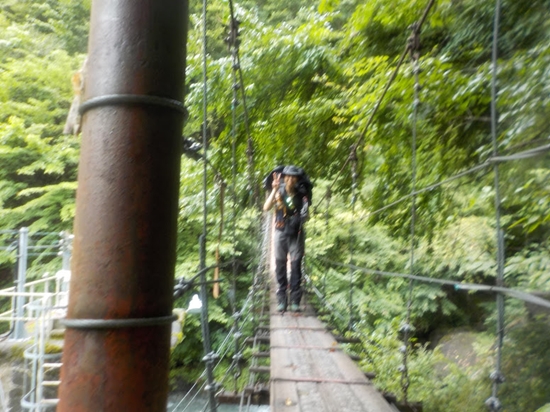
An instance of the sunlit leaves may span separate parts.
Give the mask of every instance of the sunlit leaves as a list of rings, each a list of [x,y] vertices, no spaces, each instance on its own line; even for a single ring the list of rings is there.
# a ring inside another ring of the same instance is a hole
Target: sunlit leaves
[[[2,189],[0,193],[0,223],[2,227],[15,228],[29,224],[33,229],[51,231],[71,228],[74,215],[74,200],[76,185],[76,168],[78,160],[79,141],[76,136],[65,136],[61,133],[72,95],[70,77],[79,67],[83,59],[82,55],[70,55],[63,48],[67,46],[53,30],[47,29],[48,24],[53,24],[59,10],[54,10],[50,3],[41,3],[27,9],[14,5],[3,16],[7,30],[2,32],[3,41],[0,47],[5,53],[0,54],[0,144],[0,180]],[[30,24],[22,16],[22,12],[40,22],[45,26]],[[65,2],[64,6],[74,11],[72,2]]]

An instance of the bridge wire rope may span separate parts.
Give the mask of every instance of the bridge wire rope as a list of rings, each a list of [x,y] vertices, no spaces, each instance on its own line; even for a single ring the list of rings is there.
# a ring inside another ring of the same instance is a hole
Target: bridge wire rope
[[[248,113],[246,101],[246,96],[243,77],[240,60],[239,47],[240,43],[239,22],[235,17],[234,5],[232,0],[229,3],[230,20],[229,27],[229,35],[226,39],[230,49],[232,64],[232,137],[233,191],[233,207],[235,208],[237,204],[236,193],[236,156],[237,132],[237,108],[239,105],[237,91],[240,90],[241,94],[244,125],[247,138],[247,147],[246,151],[247,157],[248,191],[253,204],[258,205],[258,191],[255,182],[254,159],[254,144],[249,130]],[[237,370],[234,375],[234,389],[236,393],[238,388],[237,381],[241,374],[240,368],[243,355],[239,348],[238,341],[242,334],[238,329],[238,323],[241,313],[233,311],[234,323],[235,353],[232,364]],[[255,294],[258,285],[257,276],[260,271],[260,267],[253,282],[252,292]],[[233,221],[233,233],[235,233],[236,217]],[[251,397],[249,394],[247,404],[250,405]],[[236,296],[236,286],[233,294]],[[241,398],[241,409],[243,402],[243,398]],[[234,245],[236,245],[235,236],[234,237]],[[264,287],[259,290],[267,290]],[[261,307],[265,307],[264,301]],[[233,215],[236,216],[236,210]],[[244,390],[241,395],[244,396]],[[235,280],[233,284],[235,287]]]
[[[314,282],[306,271],[304,274],[304,278],[310,287],[313,292],[319,300],[328,310],[329,315],[333,318],[338,318],[342,324],[346,324],[349,319],[346,315],[341,312],[326,298],[326,294],[323,294],[316,286]],[[378,347],[381,347],[375,342],[373,342],[371,338],[361,330],[359,329],[357,323],[353,323],[349,330],[353,332],[361,337],[366,341]],[[366,357],[371,363],[376,363],[368,351],[364,353]],[[355,270],[355,266],[351,269]]]
[[[307,271],[304,271],[304,280],[313,293],[322,305],[322,307],[328,309],[327,314],[333,319],[338,319],[342,325],[347,325],[348,330],[363,338],[366,341],[375,346],[380,348],[380,345],[372,340],[368,335],[358,328],[358,323],[353,322],[350,326],[349,320],[349,316],[343,313],[328,300],[326,291],[322,292],[317,287],[315,283]],[[367,350],[364,356],[374,365],[375,361]],[[351,271],[357,272],[357,265],[348,265],[348,271],[353,270]],[[323,274],[326,274],[327,270],[323,270]],[[315,258],[312,260],[320,260]]]
[[[203,230],[200,240],[201,293],[203,304],[201,312],[201,323],[205,355],[203,360],[206,364],[206,375],[208,384],[205,389],[209,392],[209,406],[211,411],[217,411],[217,403],[214,395],[220,386],[214,382],[212,363],[219,357],[216,353],[212,352],[208,322],[208,300],[206,291],[205,264],[207,228],[207,179],[209,159],[207,155],[208,105],[207,64],[207,0],[203,0],[202,21],[203,36],[202,40],[203,46],[203,134],[203,158],[204,162],[203,179]],[[236,82],[234,76],[233,88],[234,92],[233,105],[232,151],[233,215],[233,250],[236,246],[236,187],[236,169],[235,165],[236,137],[235,127],[236,121]],[[236,269],[235,262],[233,258],[233,268],[231,302],[234,322],[232,335],[235,341],[235,351],[232,366],[240,365],[241,355],[238,340],[241,335],[238,329],[238,321],[241,315],[236,310]],[[234,374],[236,380],[240,374],[240,370]],[[224,183],[222,178],[221,185],[223,191]],[[220,233],[222,229],[223,221],[220,225]],[[233,37],[236,41],[237,34]]]
[[[507,295],[511,297],[543,307],[550,308],[550,301],[524,291],[511,288],[480,284],[459,282],[454,280],[434,278],[423,276],[394,272],[385,271],[353,265],[352,269],[368,274],[387,277],[392,277],[410,279],[421,282],[452,286],[457,290],[465,290],[489,292],[499,292]],[[349,268],[349,264],[336,261],[321,257],[317,257],[314,259],[338,267]]]
[[[252,323],[254,335],[252,349],[253,353],[259,351],[260,343],[258,339],[257,333],[259,329],[259,320],[263,318],[266,305],[266,300],[268,296],[267,292],[269,288],[269,283],[267,274],[268,268],[268,255],[267,253],[269,242],[271,238],[271,221],[265,213],[262,220],[263,238],[261,250],[262,254],[255,276],[253,285],[251,291],[253,298],[252,308],[255,315]],[[239,408],[240,412],[244,411],[245,403],[245,395],[246,397],[246,412],[250,408],[252,397],[252,391],[256,386],[256,373],[250,370],[248,384],[249,392],[247,397],[244,390],[241,393]],[[257,366],[258,358],[253,356],[252,358],[251,367]],[[260,303],[258,297],[261,292]],[[260,309],[258,314],[258,305]]]
[[[240,55],[239,22],[235,16],[235,10],[233,0],[229,0],[230,18],[230,37],[232,45],[232,66],[233,72],[237,78],[233,82],[234,91],[239,88],[241,96],[243,115],[243,122],[245,129],[245,133],[247,137],[247,150],[246,148],[247,160],[248,188],[252,200],[252,204],[258,206],[259,195],[255,175],[255,162],[254,160],[255,148],[249,125],[249,116],[246,98],[246,89],[245,91]],[[237,104],[236,96],[234,95],[233,103]]]
[[[362,220],[373,216],[409,199],[414,196],[428,192],[466,176],[476,173],[476,172],[489,169],[496,165],[494,164],[525,159],[535,157],[550,151],[550,144],[547,144],[531,149],[504,156],[492,156],[484,162],[474,166],[469,169],[460,172],[450,177],[431,184],[408,194],[373,211],[369,212],[359,219]]]
[[[307,254],[304,254],[302,261],[302,285],[304,292],[303,299],[308,299],[308,297],[315,293],[313,289],[315,286],[308,276],[309,261],[306,262],[307,258]],[[317,239],[320,235],[320,231],[318,228],[318,223],[316,218],[310,224],[312,229],[311,232],[307,231],[313,239]],[[328,232],[328,204],[324,214],[324,225],[325,233]],[[324,285],[326,281],[326,273],[327,272],[323,271],[321,281],[321,285]],[[327,204],[329,198],[327,195]]]
[[[218,351],[220,355],[216,357],[218,361],[213,370],[217,369],[230,350],[231,347],[230,342],[232,336],[236,333],[240,334],[241,331],[234,332],[234,327],[228,334],[227,334]],[[241,324],[244,325],[253,320],[253,315],[247,311],[248,306],[252,306],[252,303],[256,289],[252,287],[249,292],[239,312],[240,314],[247,313]],[[267,239],[267,233],[264,233],[262,247],[259,248],[260,253],[264,253],[259,259],[259,262],[254,276],[255,278],[254,285],[258,284],[258,278],[265,270],[263,262],[265,262],[265,253]],[[183,411],[187,410],[191,403],[206,386],[208,382],[204,382],[193,398],[187,404],[187,405]],[[231,367],[226,369],[224,376],[220,380],[220,385],[217,386],[216,390],[225,382],[231,370]],[[197,381],[188,393],[192,393],[197,386],[198,381]],[[184,397],[177,406],[173,410],[174,412],[185,399]],[[204,378],[206,371],[203,371],[199,379]],[[231,263],[229,262],[221,266],[227,266]]]
[[[351,208],[351,223],[349,227],[349,239],[350,257],[349,259],[350,265],[354,265],[354,231],[356,212],[357,188],[358,173],[357,172],[357,152],[356,147],[352,147],[352,150],[350,154],[350,163],[352,179]],[[354,271],[349,268],[349,295],[348,299],[349,311],[349,315],[348,330],[352,330],[353,320],[353,279]]]
[[[330,215],[330,205],[332,197],[332,192],[329,187],[327,191],[327,195],[326,199],[327,203],[327,207],[325,213],[325,231],[328,232],[329,230],[329,226],[330,218],[329,213]],[[326,294],[326,291],[327,275],[326,271],[323,271],[323,279],[322,283],[323,287],[323,294],[327,295]]]
[[[311,289],[320,300],[323,304],[323,305],[329,309],[331,315],[333,314],[338,317],[341,321],[345,323],[349,318],[336,309],[332,303],[326,299],[326,293],[321,292],[315,285],[314,281],[310,277],[307,273],[303,275],[305,279],[311,286]]]
[[[199,381],[206,376],[206,369],[205,369],[194,384],[186,394],[172,410],[174,412],[187,400],[188,396],[193,395],[186,405],[182,412],[186,411],[191,404],[204,389],[208,382],[203,382],[200,388],[196,391]],[[215,370],[220,364],[230,350],[230,344],[231,333],[228,333],[220,345],[219,351],[222,355],[218,357],[218,361],[214,368]],[[252,287],[241,309],[241,313],[246,313],[248,307],[251,303],[254,291]],[[252,316],[249,312],[248,314],[241,323],[246,324]],[[256,274],[263,270],[261,266],[262,256],[256,272]],[[190,282],[198,279],[202,275],[199,273],[192,278]],[[215,266],[211,266],[204,269],[205,270],[211,270]],[[226,263],[219,266],[228,266],[231,262]],[[227,375],[221,380],[224,381]],[[262,247],[258,250],[262,251]]]
[[[406,55],[410,55],[414,68],[415,81],[413,109],[412,154],[412,167],[411,205],[411,238],[410,265],[411,275],[414,275],[414,234],[416,210],[416,190],[415,186],[416,178],[416,125],[419,100],[418,96],[419,86],[418,76],[419,72],[418,62],[419,56],[419,36],[423,25],[435,1],[430,0],[426,7],[420,20],[411,26],[412,31],[405,48],[389,80],[386,85],[357,141],[351,147],[350,154],[328,188],[327,192],[321,201],[325,198],[347,165],[351,162],[352,184],[352,221],[350,227],[349,303],[349,317],[348,330],[352,330],[353,318],[353,272],[352,268],[353,264],[353,229],[355,222],[355,206],[357,195],[357,150],[364,140],[367,132],[382,101],[397,75]],[[413,280],[410,279],[405,323],[399,328],[402,333],[405,345],[401,349],[403,356],[401,383],[405,405],[407,404],[408,390],[410,383],[408,372],[407,359],[410,343],[410,336],[411,328],[410,324],[413,287]]]
[[[219,279],[220,259],[220,247],[223,239],[225,211],[225,193],[227,186],[227,184],[224,179],[220,177],[216,173],[214,181],[219,185],[220,194],[219,195],[220,200],[219,201],[220,206],[219,210],[220,216],[220,221],[218,231],[218,236],[217,243],[215,251],[215,256],[216,266],[214,271],[213,282],[213,296],[216,300],[219,296],[220,292],[220,284],[216,281]],[[232,267],[235,267],[236,263],[236,257],[233,253]]]
[[[328,187],[325,193],[318,203],[320,203],[331,196],[333,186],[351,161],[352,185],[352,214],[354,217],[354,208],[357,197],[356,188],[357,190],[357,150],[362,143],[387,92],[396,78],[400,68],[403,63],[405,58],[410,52],[411,45],[409,39],[405,48],[399,59],[397,64],[374,107],[372,112],[367,121],[365,126],[356,142],[351,146],[349,155],[339,171]],[[430,10],[434,3],[434,0],[430,0],[425,9],[419,22],[412,26],[413,31],[413,35],[418,35],[427,17]],[[348,298],[350,314],[348,328],[352,322],[352,305],[353,301],[352,282],[352,274],[350,271],[350,289]],[[353,223],[353,218],[350,227],[350,265],[352,265],[353,253],[352,249]],[[331,201],[327,201],[327,216],[328,214],[328,207]]]
[[[352,185],[352,200],[351,204],[352,218],[349,237],[350,251],[349,278],[349,295],[348,299],[349,315],[348,330],[353,330],[353,284],[353,237],[353,229],[355,222],[355,205],[357,198],[357,150],[362,144],[378,110],[386,94],[396,77],[405,58],[409,53],[415,66],[415,85],[413,135],[413,172],[411,193],[415,192],[415,184],[416,166],[415,162],[416,144],[416,121],[418,98],[418,60],[419,36],[423,25],[435,1],[430,0],[425,9],[420,20],[411,26],[412,33],[408,39],[405,49],[399,59],[396,67],[386,85],[357,141],[351,146],[350,153],[344,164],[328,187],[326,192],[321,201],[328,197],[334,185],[348,164],[351,163]],[[403,359],[401,384],[406,405],[407,401],[407,395],[409,384],[407,365],[407,355],[409,343],[410,323],[413,284],[411,279],[409,285],[409,294],[407,308],[406,322],[401,328],[404,334],[405,347],[403,351]],[[411,271],[413,271],[414,251],[415,195],[412,195],[411,218]]]
[[[201,271],[206,267],[206,248],[207,226],[208,211],[207,210],[207,186],[208,164],[208,141],[207,137],[208,121],[208,86],[207,82],[208,78],[207,63],[207,0],[202,0],[202,61],[203,103],[203,122],[202,126],[203,150],[203,227],[199,242],[200,264]],[[201,326],[203,338],[203,342],[204,356],[202,360],[205,362],[207,383],[206,389],[208,393],[208,404],[211,412],[217,412],[217,404],[215,396],[216,385],[214,381],[213,370],[212,365],[216,358],[216,354],[212,352],[211,345],[208,321],[208,297],[206,287],[206,276],[204,270],[201,276],[200,292],[202,301],[201,316]]]
[[[348,264],[333,261],[329,259],[317,257],[313,259],[333,265],[343,267],[368,274],[379,276],[401,278],[428,283],[433,283],[443,285],[453,286],[455,290],[487,292],[492,293],[499,292],[514,298],[540,306],[550,308],[550,301],[525,292],[513,289],[501,287],[477,284],[464,283],[452,280],[432,278],[415,275],[383,271],[361,267],[354,265],[352,267]],[[331,316],[336,317],[342,322],[346,322],[346,317],[334,307],[331,302],[327,300],[326,295],[322,293],[315,285],[312,279],[305,273],[306,282],[310,283],[313,291],[326,308],[328,308]],[[352,327],[353,332],[377,348],[382,349],[379,343],[373,341],[371,337],[354,324]],[[370,356],[369,351],[364,352],[366,357],[373,365],[377,362]]]
[[[230,331],[225,337],[219,348],[220,356],[218,357],[218,361],[214,367],[214,370],[220,366],[223,360],[231,349],[231,344],[230,346],[232,334]],[[229,375],[230,369],[229,367],[220,381],[220,384],[223,384]],[[245,310],[247,305],[250,301],[249,297],[245,302],[243,306],[243,311]],[[243,320],[243,324],[247,322],[250,316],[248,316]],[[203,383],[201,390],[205,388],[206,384],[207,383]],[[201,377],[204,377],[205,374],[204,371]]]
[[[344,325],[348,320],[348,325],[349,327],[349,319],[343,314],[326,298],[327,294],[326,292],[321,292],[311,277],[305,270],[304,273],[304,280],[308,286],[315,295],[324,308],[328,308],[328,313],[331,318],[338,318]],[[371,338],[361,330],[359,330],[356,323],[352,323],[350,328],[348,327],[348,330],[353,332],[361,337],[366,341],[380,348],[380,345],[375,342],[373,342]],[[374,364],[375,362],[371,355],[370,355],[368,351],[364,352],[365,356],[370,362]],[[355,266],[349,268],[355,270]],[[322,274],[326,274],[326,270],[324,270]]]
[[[413,67],[414,83],[413,110],[411,145],[411,193],[416,192],[416,185],[417,165],[416,161],[417,147],[417,136],[418,108],[420,104],[419,96],[420,84],[419,80],[420,66],[419,62],[420,54],[420,42],[419,31],[415,30],[414,26],[408,41],[411,61]],[[409,280],[405,322],[400,327],[400,332],[402,333],[404,344],[401,348],[402,356],[401,377],[400,381],[404,403],[408,405],[408,390],[410,386],[410,381],[408,367],[408,358],[411,347],[410,335],[413,330],[411,323],[413,296],[414,281],[411,277]],[[411,196],[410,246],[410,274],[414,276],[415,260],[415,235],[416,213],[416,195]]]
[[[232,261],[222,264],[209,266],[202,269],[194,276],[191,279],[182,281],[183,279],[176,285],[174,293],[175,298],[180,296],[194,286],[194,282],[203,277],[204,273],[213,269],[223,267],[232,264]],[[182,411],[186,411],[192,402],[196,399],[199,394],[206,386],[208,382],[204,382],[198,391],[196,389],[200,380],[206,376],[206,367],[202,373],[192,386],[174,407],[171,412],[175,412],[192,393],[193,395],[185,407]],[[228,339],[227,335],[226,338],[220,346],[221,350],[222,350]],[[205,406],[209,406],[208,402]],[[211,283],[210,281],[205,283]]]
[[[536,296],[518,290],[503,288],[498,288],[486,285],[472,284],[467,284],[450,280],[431,278],[406,274],[388,272],[370,269],[357,266],[353,266],[351,269],[362,272],[379,276],[392,277],[398,277],[422,282],[453,286],[457,290],[463,290],[487,292],[493,293],[497,290],[514,298],[523,300],[544,307],[550,308],[550,301],[545,300]],[[333,317],[338,318],[341,322],[345,323],[346,317],[326,299],[326,295],[322,294],[306,273],[306,281],[310,283],[314,292],[325,307],[329,309],[329,314]],[[353,332],[355,333],[365,341],[379,349],[382,349],[379,343],[375,341],[367,334],[363,330],[359,329],[355,323],[352,328]],[[336,262],[323,258],[315,259],[338,266],[349,268],[347,264]],[[369,361],[373,364],[377,363],[375,359],[371,357],[368,350],[363,353]]]
[[[504,377],[501,370],[502,350],[504,335],[504,295],[498,291],[496,295],[497,315],[497,337],[495,366],[495,370],[491,373],[490,377],[492,381],[492,394],[485,402],[486,406],[493,412],[497,412],[501,410],[502,406],[498,396],[498,389],[500,384],[504,382]],[[498,46],[501,5],[500,0],[496,0],[495,5],[493,32],[492,52],[491,103],[491,137],[493,149],[493,157],[498,157],[498,148],[497,135],[498,131],[497,102],[498,52]],[[499,288],[504,286],[504,275],[505,253],[504,236],[501,224],[501,206],[499,168],[499,164],[495,163],[493,168],[494,174],[494,186],[495,194],[494,198],[497,252],[497,269],[496,284]]]
[[[385,96],[396,78],[401,66],[409,52],[410,45],[407,43],[397,62],[396,66],[386,84],[374,106],[370,115],[365,125],[362,129],[358,138],[351,147],[350,154],[361,146],[371,126]],[[427,4],[419,21],[414,26],[415,34],[419,34],[426,19],[431,9],[435,2],[435,0],[429,0],[428,4]],[[344,163],[330,184],[327,191],[318,203],[321,203],[327,195],[328,190],[332,190],[332,189],[336,182],[348,165],[351,160],[351,155],[346,158]]]
[[[246,311],[248,307],[253,305],[254,296],[257,288],[256,286],[261,283],[261,274],[265,272],[265,264],[266,258],[265,253],[268,235],[263,225],[264,231],[263,242],[258,250],[261,254],[258,260],[259,262],[254,274],[254,282],[240,311],[240,313],[247,313],[241,324],[243,325],[254,320],[253,314]],[[192,387],[180,401],[171,411],[175,412],[183,402],[185,402],[190,394],[194,394],[182,411],[186,411],[193,401],[198,395],[207,386],[207,382],[203,382],[200,388],[196,391],[199,381],[204,378],[206,374],[205,369]],[[223,341],[219,346],[218,352],[221,354],[216,356],[217,362],[213,369],[218,368],[226,357],[231,347],[230,343],[233,329],[225,336]],[[228,368],[221,380],[221,384],[227,379],[230,369]],[[200,272],[188,282],[191,283],[199,278]],[[232,261],[219,265],[219,267],[229,266]],[[205,271],[213,269],[216,266],[211,266],[204,269]]]
[[[228,42],[232,60],[232,95],[231,110],[232,116],[231,139],[232,184],[232,245],[233,253],[236,253],[237,244],[236,237],[237,203],[237,186],[236,151],[237,129],[237,108],[238,104],[237,93],[239,86],[237,79],[237,60],[236,55],[238,48],[238,39],[239,35],[238,28],[238,24],[233,14],[233,6],[230,2],[230,22]],[[236,265],[232,266],[232,291],[230,297],[233,323],[232,332],[234,343],[234,353],[230,369],[234,369],[233,378],[233,383],[234,391],[237,392],[238,388],[238,379],[241,375],[241,369],[243,356],[240,347],[239,340],[242,335],[239,329],[239,321],[241,314],[236,309],[236,295],[237,291],[236,282]]]
[[[243,99],[245,103],[245,93],[242,80],[242,73],[238,53],[238,23],[234,17],[232,2],[230,5],[231,19],[229,43],[232,53],[233,83],[232,118],[233,122],[232,131],[232,186],[233,212],[232,227],[233,251],[236,247],[236,206],[237,202],[236,195],[236,107],[238,103],[236,92],[240,87]],[[207,93],[207,63],[206,58],[207,54],[206,19],[207,9],[206,0],[203,0],[203,17],[202,21],[203,31],[203,115],[204,119],[203,128],[204,167],[203,192],[203,234],[201,238],[201,268],[200,274],[204,273],[205,260],[206,224],[207,219],[206,210],[206,185],[207,165],[213,169],[217,178],[220,182],[222,197],[222,203],[224,189],[227,185],[221,175],[213,166],[207,156]],[[230,298],[234,322],[230,335],[234,336],[235,352],[232,363],[229,369],[238,368],[234,375],[236,389],[236,380],[241,374],[240,367],[242,356],[239,346],[238,340],[242,335],[239,329],[238,322],[242,313],[236,311],[236,273],[235,258],[233,261],[232,291]],[[244,102],[245,120],[245,126],[248,137],[248,149],[249,181],[253,181],[253,143],[250,136],[248,125],[248,116],[246,106]],[[218,389],[219,385],[214,383],[209,370],[213,360],[219,357],[210,349],[204,359],[207,364],[206,370],[209,384],[207,389],[212,393]],[[223,203],[220,206],[222,218],[218,242],[221,242],[223,226]],[[236,79],[236,70],[238,70],[241,87]],[[210,395],[210,404],[215,404]],[[208,338],[207,342],[210,342],[208,329]],[[201,318],[208,318],[203,316],[201,311]],[[215,265],[218,271],[219,265]],[[205,282],[200,282],[202,286]],[[205,297],[207,293],[202,293]]]
[[[306,257],[304,257],[303,264],[303,273],[304,281],[306,285],[308,293],[315,295],[322,308],[328,310],[327,312],[332,319],[338,318],[342,325],[347,323],[347,329],[359,335],[365,340],[375,344],[366,334],[357,328],[357,324],[350,321],[350,313],[351,315],[350,305],[348,305],[348,317],[340,311],[326,298],[327,294],[327,283],[326,285],[327,274],[327,270],[322,270],[322,279],[321,283],[322,291],[316,286],[314,281],[306,269],[310,267],[310,263],[306,266],[304,262]],[[324,224],[325,232],[329,232],[329,212],[332,195],[329,189],[328,196],[326,197],[327,205],[324,216]],[[317,227],[317,220],[314,220],[313,225],[313,235],[315,238],[318,234]],[[353,231],[352,233],[353,221],[350,225],[350,239],[353,238]],[[367,351],[366,356],[372,364],[374,361]],[[348,272],[353,272],[355,265],[349,265]]]

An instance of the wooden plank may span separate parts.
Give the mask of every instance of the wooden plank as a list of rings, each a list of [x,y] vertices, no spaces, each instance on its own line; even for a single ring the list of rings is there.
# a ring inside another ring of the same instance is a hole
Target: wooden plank
[[[252,373],[270,373],[270,366],[250,366],[248,370]]]
[[[328,410],[342,412],[364,412],[366,411],[364,403],[356,395],[355,389],[363,389],[363,386],[340,384],[322,384],[320,387],[320,393],[326,405]]]
[[[376,389],[374,386],[361,387],[352,386],[351,388],[354,392],[356,398],[360,402],[363,407],[360,411],[367,412],[396,412]]]
[[[269,358],[270,356],[270,352],[267,352],[257,351],[252,353],[252,357],[259,358]]]
[[[301,412],[302,410],[300,406],[298,392],[297,393],[296,383],[292,382],[272,382],[270,388],[270,412],[282,411],[289,412]]]
[[[300,398],[300,405],[302,411],[316,411],[323,412],[340,411],[340,409],[330,409],[330,403],[327,403],[321,392],[319,390],[319,385],[315,383],[298,383],[297,388],[298,394]]]
[[[282,314],[276,311],[275,281],[272,277],[270,314],[270,375],[270,412],[395,412],[392,408],[355,363],[343,351],[332,334],[327,329],[324,323],[315,317],[312,309],[306,304],[302,313],[294,313],[286,312]]]
[[[290,367],[291,363],[287,362],[290,351],[282,349],[278,355],[274,363],[272,357],[271,368],[271,374],[270,393],[271,397],[270,404],[270,411],[285,410],[283,411],[297,412],[301,411],[299,403],[299,397],[297,391],[296,383],[291,381],[287,382],[278,381],[278,378],[284,374],[284,369]],[[273,350],[271,350],[271,356],[273,356]]]
[[[333,335],[327,330],[325,324],[316,317],[312,308],[304,301],[302,313],[294,313],[286,312],[282,314],[277,312],[276,282],[272,271],[270,294],[270,327],[269,331],[270,341],[270,412],[394,412],[391,406],[375,388],[356,364],[345,354]]]
[[[391,407],[376,390],[358,367],[341,349],[333,337],[319,320],[310,316],[279,314],[271,316],[272,321],[270,330],[271,344],[270,354],[271,358],[271,411],[276,412],[280,410],[305,411],[392,412]]]

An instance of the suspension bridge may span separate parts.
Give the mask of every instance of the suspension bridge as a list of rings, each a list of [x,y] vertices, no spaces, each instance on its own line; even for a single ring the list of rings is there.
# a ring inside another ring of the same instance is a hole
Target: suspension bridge
[[[62,362],[44,361],[44,336],[35,338],[41,342],[29,356],[39,363],[32,366],[37,372],[46,364],[62,368],[59,399],[41,399],[43,380],[33,377],[32,397],[24,398],[21,406],[36,411],[56,407],[62,412],[99,411],[162,411],[167,406],[170,327],[174,321],[172,298],[199,286],[202,300],[201,321],[205,371],[190,394],[206,391],[209,400],[205,409],[216,410],[220,400],[234,398],[242,411],[267,394],[271,411],[349,411],[366,412],[417,411],[422,407],[408,400],[409,367],[414,331],[412,312],[414,286],[420,282],[451,286],[459,291],[478,291],[495,293],[497,304],[496,361],[486,404],[492,412],[502,409],[497,392],[503,380],[500,357],[504,335],[504,295],[549,309],[550,302],[528,292],[504,287],[504,242],[500,220],[499,165],[547,154],[548,144],[504,156],[498,154],[496,103],[497,51],[500,3],[496,1],[491,118],[494,150],[488,161],[419,189],[416,180],[416,143],[421,64],[419,35],[435,1],[431,0],[411,32],[411,36],[357,141],[320,202],[329,201],[331,188],[348,168],[352,178],[350,256],[347,262],[324,261],[325,267],[336,267],[349,274],[349,314],[333,310],[321,285],[303,269],[310,293],[300,313],[277,313],[272,272],[269,258],[270,218],[263,219],[259,252],[252,283],[243,302],[236,302],[237,284],[233,270],[231,305],[233,324],[225,339],[214,347],[210,338],[207,285],[221,281],[214,275],[210,281],[205,274],[222,268],[221,263],[206,267],[207,218],[206,211],[208,155],[207,122],[203,126],[204,196],[203,232],[200,241],[200,267],[196,276],[173,287],[180,152],[179,135],[186,112],[182,102],[185,25],[178,17],[186,14],[184,2],[150,2],[148,9],[156,18],[148,19],[137,6],[118,7],[103,1],[93,11],[86,93],[80,112],[83,117],[83,138],[72,268],[74,273],[64,326],[66,330]],[[353,244],[358,180],[357,156],[378,109],[408,55],[414,76],[411,184],[410,194],[371,212],[371,216],[404,202],[410,202],[411,224],[409,273],[388,272],[358,265],[353,257],[359,247]],[[497,284],[472,284],[420,276],[415,273],[415,226],[417,196],[487,169],[495,174],[495,220],[497,244]],[[318,309],[328,309],[353,333],[361,320],[354,311],[354,278],[357,273],[404,279],[410,282],[401,326],[400,404],[381,395],[341,342],[316,315]],[[22,322],[29,320],[24,311],[50,310],[50,302],[36,308],[25,296],[51,299],[58,294],[60,276],[54,286],[42,284],[39,291],[26,289],[20,280],[16,290],[5,291],[6,296],[14,296],[10,327],[17,339],[23,339]],[[240,99],[246,121],[246,102],[238,49],[238,27],[230,0],[233,108]],[[254,146],[246,126],[250,192],[254,192]],[[206,4],[204,16],[204,119],[208,119],[206,68]],[[222,185],[236,188],[236,129],[234,125],[232,145],[232,182]],[[231,359],[222,379],[215,380],[217,367]],[[125,50],[126,38],[134,39],[139,52]],[[121,30],[113,32],[112,21],[127,21]],[[244,369],[248,371],[246,386],[238,386]],[[189,400],[184,397],[172,410],[180,411]],[[25,246],[21,243],[17,249],[20,264]],[[232,217],[237,215],[234,189]],[[250,357],[245,359],[245,345],[250,345]],[[164,47],[146,47],[154,42]],[[233,376],[233,387],[225,381]],[[66,306],[57,300],[53,307]],[[154,144],[161,138],[166,144]],[[316,309],[310,303],[316,299]]]
[[[415,402],[399,403],[393,395],[379,393],[371,380],[374,376],[365,373],[356,365],[357,357],[348,353],[342,344],[347,338],[334,335],[334,331],[318,318],[313,299],[326,303],[325,297],[306,274],[308,291],[300,313],[280,312],[276,310],[277,299],[275,293],[277,287],[273,272],[272,241],[272,219],[267,214],[262,220],[261,240],[258,246],[259,257],[252,286],[240,309],[233,313],[234,324],[222,343],[213,351],[208,341],[205,346],[209,348],[204,360],[211,369],[210,374],[205,373],[180,401],[171,407],[170,411],[186,411],[196,395],[205,391],[213,396],[206,406],[215,411],[222,402],[238,403],[242,411],[249,410],[252,404],[268,403],[271,411],[365,411],[369,412],[422,411],[422,406]],[[47,244],[38,240],[45,234],[29,234],[27,228],[17,231],[5,231],[4,236],[10,243],[1,249],[17,254],[18,267],[17,286],[0,291],[0,297],[12,299],[13,308],[0,315],[0,320],[11,325],[10,332],[3,337],[19,341],[31,338],[32,345],[25,351],[26,367],[30,377],[21,395],[20,405],[23,409],[33,411],[48,410],[57,406],[56,389],[61,382],[58,378],[52,379],[52,369],[61,369],[60,355],[49,355],[45,351],[51,336],[53,322],[61,322],[67,307],[68,280],[67,269],[71,248],[71,234],[46,234]],[[43,259],[49,255],[60,256],[61,271],[56,275],[29,282],[24,281],[25,262],[33,257]],[[535,296],[502,287],[501,292],[543,307],[550,307],[548,302]],[[212,372],[218,368],[223,360],[228,358],[233,360],[218,383],[214,381]],[[174,293],[179,295],[192,289],[198,277],[177,284]],[[248,383],[240,390],[236,383],[243,369],[249,370]],[[459,284],[464,289],[484,290],[483,285]],[[207,319],[208,306],[203,296],[203,320]],[[247,344],[252,350],[246,360],[242,354]],[[415,277],[415,281],[434,282],[431,278]],[[203,336],[208,336],[208,322],[204,322]],[[378,275],[397,276],[391,273],[374,273]],[[30,324],[33,333],[26,334]],[[58,235],[59,241],[52,241]]]

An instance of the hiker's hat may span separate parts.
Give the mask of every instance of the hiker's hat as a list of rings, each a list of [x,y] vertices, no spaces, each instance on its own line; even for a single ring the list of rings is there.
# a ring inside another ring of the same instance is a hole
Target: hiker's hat
[[[300,168],[296,166],[292,165],[287,165],[289,166],[285,166],[282,173],[284,174],[282,175],[293,176],[302,176],[303,174],[303,170]]]

